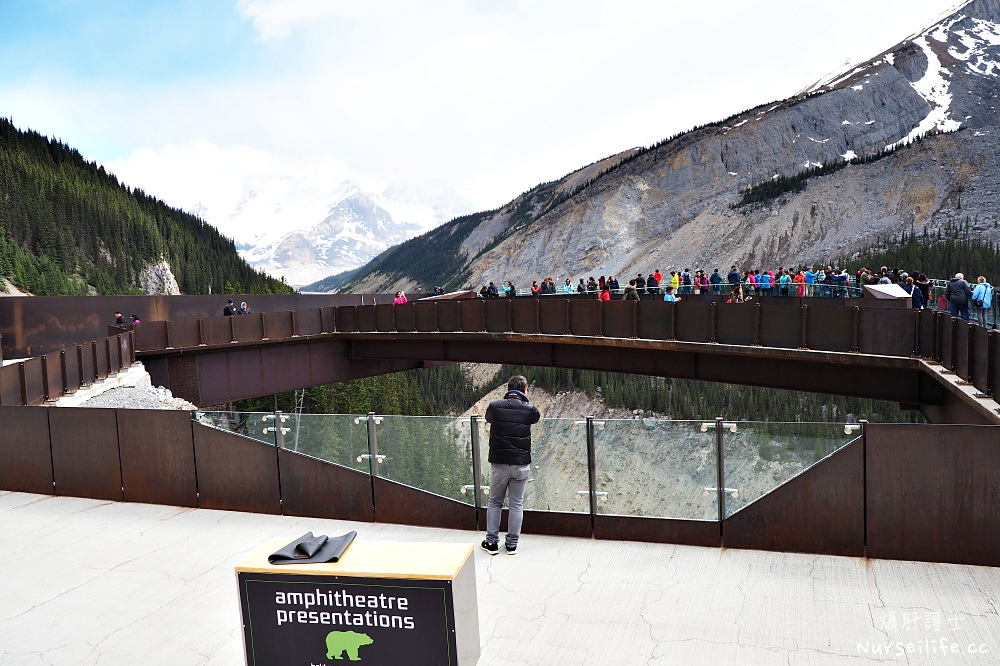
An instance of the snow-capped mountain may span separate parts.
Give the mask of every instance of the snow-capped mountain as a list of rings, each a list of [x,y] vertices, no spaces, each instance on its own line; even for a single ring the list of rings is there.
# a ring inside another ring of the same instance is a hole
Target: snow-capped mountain
[[[363,192],[357,186],[346,182],[328,186],[319,186],[288,177],[273,179],[260,183],[246,192],[233,212],[218,226],[233,237],[242,255],[249,263],[275,277],[283,277],[292,286],[301,286],[334,274],[359,267],[383,251],[448,220],[454,215],[442,196],[430,203],[416,195],[396,188],[378,196]],[[395,211],[395,219],[388,209]]]

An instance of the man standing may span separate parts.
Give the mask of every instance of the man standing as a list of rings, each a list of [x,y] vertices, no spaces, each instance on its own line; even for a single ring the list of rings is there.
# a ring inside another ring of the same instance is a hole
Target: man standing
[[[491,464],[490,477],[490,491],[487,509],[487,534],[480,547],[491,555],[498,553],[499,529],[504,498],[508,496],[509,512],[505,548],[508,554],[515,554],[523,520],[523,498],[525,487],[530,475],[531,449],[531,425],[540,421],[540,412],[526,397],[527,380],[524,376],[516,375],[509,379],[508,390],[503,398],[491,402],[485,413],[486,421],[491,424],[488,460]]]
[[[227,304],[224,306],[223,313],[224,316],[235,316],[237,312],[233,299],[227,299]]]
[[[972,296],[972,289],[969,284],[965,281],[963,273],[956,273],[954,277],[947,284],[945,290],[945,295],[948,301],[950,314],[954,317],[960,317],[965,321],[970,321],[969,302]]]

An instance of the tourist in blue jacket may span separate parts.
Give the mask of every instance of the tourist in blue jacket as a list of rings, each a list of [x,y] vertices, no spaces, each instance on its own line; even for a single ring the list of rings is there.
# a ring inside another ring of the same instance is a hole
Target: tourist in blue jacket
[[[992,305],[993,288],[984,276],[978,276],[976,286],[973,290],[971,300],[971,304],[973,308],[977,323],[984,327],[988,326],[987,321]]]

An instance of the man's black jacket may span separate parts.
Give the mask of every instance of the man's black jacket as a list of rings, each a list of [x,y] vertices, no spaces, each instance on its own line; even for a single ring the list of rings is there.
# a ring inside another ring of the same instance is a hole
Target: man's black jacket
[[[503,399],[492,401],[486,411],[485,418],[491,425],[488,462],[517,465],[528,465],[531,461],[531,439],[530,426],[540,420],[540,414],[537,408],[519,391],[512,390],[507,392]]]

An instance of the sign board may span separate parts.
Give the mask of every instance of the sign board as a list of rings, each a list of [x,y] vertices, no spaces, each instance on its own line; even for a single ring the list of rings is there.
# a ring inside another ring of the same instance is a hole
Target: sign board
[[[406,655],[405,663],[415,666],[450,666],[456,663],[456,642],[451,581],[314,576],[294,576],[279,574],[238,573],[244,620],[244,633],[248,664],[256,666],[319,666],[347,660],[367,665],[403,663],[400,655]]]
[[[415,666],[466,666],[477,662],[479,654],[478,612],[476,608],[473,558],[468,556],[449,562],[448,554],[472,553],[469,546],[448,550],[449,545],[354,542],[338,563],[281,566],[268,564],[263,551],[236,568],[247,666],[330,666],[354,662],[366,666],[405,664]],[[393,560],[415,552],[428,551],[400,566]],[[381,564],[385,575],[371,571]],[[428,562],[427,568],[419,565],[421,560]],[[273,543],[263,550],[274,551]]]

